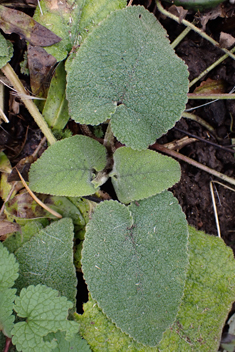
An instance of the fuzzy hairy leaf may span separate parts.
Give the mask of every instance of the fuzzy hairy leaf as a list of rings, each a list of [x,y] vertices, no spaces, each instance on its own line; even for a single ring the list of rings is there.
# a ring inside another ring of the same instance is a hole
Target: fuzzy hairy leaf
[[[46,341],[42,340],[44,336],[51,332],[56,332],[59,330],[66,331],[66,339],[72,338],[74,334],[78,332],[78,324],[75,322],[67,320],[68,310],[74,305],[66,299],[68,298],[59,296],[59,292],[43,285],[37,285],[36,287],[32,286],[22,289],[20,296],[16,298],[14,310],[16,311],[19,317],[26,318],[26,321],[23,321],[16,323],[12,331],[13,336],[12,341],[16,346],[18,351],[29,352],[51,352],[51,350],[57,346],[56,340]]]
[[[0,328],[6,336],[11,337],[11,331],[15,318],[12,314],[13,308],[13,304],[15,297],[16,290],[11,288],[14,284],[14,283],[18,276],[18,270],[19,266],[13,254],[10,254],[6,248],[5,249],[3,245],[0,241]]]
[[[123,203],[129,203],[134,200],[138,200],[143,199],[161,192],[170,187],[180,180],[181,172],[179,163],[173,159],[150,150],[136,151],[127,147],[121,147],[116,150],[114,154],[114,163],[113,170],[110,175],[112,179],[112,183],[118,198]]]
[[[89,195],[94,193],[97,189],[92,183],[93,178],[95,177],[94,170],[101,171],[106,165],[106,148],[98,142],[88,137],[81,135],[77,135],[72,137],[59,141],[47,149],[43,154],[31,167],[29,177],[31,189],[37,192],[45,193],[55,195],[76,197]]]
[[[15,255],[20,265],[19,270],[20,276],[16,282],[16,286],[18,290],[29,285],[43,284],[59,291],[61,295],[65,296],[75,304],[76,290],[76,285],[77,283],[75,270],[73,262],[73,228],[72,219],[65,218],[51,224],[37,233],[27,242],[22,245],[15,253]]]
[[[140,6],[132,6],[112,13],[89,34],[82,44],[68,69],[67,84],[67,98],[69,102],[69,108],[72,118],[78,123],[97,125],[110,118],[113,132],[119,141],[134,149],[140,150],[145,149],[175,124],[183,111],[187,100],[188,82],[188,74],[187,67],[180,58],[176,56],[166,36],[165,30],[152,14]]]
[[[59,61],[65,59],[72,48],[74,46],[80,45],[82,41],[92,29],[112,11],[122,8],[126,6],[126,1],[124,0],[72,0],[61,1],[41,0],[40,2],[43,13],[43,16],[40,12],[39,8],[37,8],[34,17],[38,22],[47,27],[63,39],[61,42],[56,44],[49,48],[46,48],[47,52],[53,55]]]
[[[114,201],[106,201],[97,206],[91,220],[88,224],[82,251],[82,265],[84,276],[91,294],[108,317],[122,330],[141,343],[154,346],[162,339],[162,334],[173,322],[176,316],[183,292],[188,261],[187,252],[187,224],[183,213],[176,200],[170,192],[165,191],[153,197],[140,201],[138,205],[133,203],[128,207]]]
[[[163,339],[157,347],[153,348],[139,344],[123,333],[106,317],[98,307],[97,303],[91,299],[83,306],[84,310],[84,315],[77,315],[77,319],[80,325],[80,332],[90,345],[94,352],[106,351],[113,352],[154,352],[217,352],[222,329],[235,295],[235,264],[232,252],[230,248],[226,246],[222,240],[214,236],[207,235],[190,227],[189,230],[189,264],[185,286],[185,291],[175,322],[171,328],[167,329],[163,335]]]
[[[0,68],[1,68],[6,65],[7,62],[10,61],[11,58],[13,54],[13,46],[11,42],[7,40],[0,34]]]

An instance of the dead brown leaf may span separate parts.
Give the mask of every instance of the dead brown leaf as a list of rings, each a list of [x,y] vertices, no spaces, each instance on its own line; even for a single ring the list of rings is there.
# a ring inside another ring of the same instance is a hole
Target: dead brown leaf
[[[235,44],[235,38],[231,35],[227,33],[223,32],[220,33],[220,38],[219,43],[222,48],[229,48]]]
[[[30,79],[31,89],[34,95],[41,97],[46,97],[47,93],[50,83],[51,77],[53,73],[54,67],[57,61],[54,57],[46,52],[43,48],[39,47],[35,47],[31,45],[28,45],[28,66],[30,74]]]
[[[62,39],[48,29],[37,22],[34,19],[22,12],[14,9],[10,9],[0,5],[0,27],[6,34],[17,33],[20,37],[25,39],[33,45],[42,46],[50,46],[60,41]]]

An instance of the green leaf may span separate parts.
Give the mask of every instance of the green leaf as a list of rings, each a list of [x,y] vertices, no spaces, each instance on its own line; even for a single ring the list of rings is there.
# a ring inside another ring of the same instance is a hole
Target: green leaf
[[[138,151],[133,150],[127,147],[121,147],[116,150],[114,154],[114,163],[113,170],[110,174],[115,191],[119,200],[123,203],[128,203],[134,200],[144,199],[161,192],[170,187],[180,180],[181,172],[179,163],[173,159],[150,150]]]
[[[59,291],[61,295],[65,296],[75,304],[76,288],[77,283],[75,270],[73,262],[73,227],[71,219],[65,218],[51,224],[37,233],[27,242],[14,253],[20,265],[19,270],[20,276],[16,282],[16,286],[18,290],[29,285],[36,285],[40,283],[48,286]]]
[[[43,115],[46,121],[50,127],[60,130],[64,128],[67,123],[69,119],[68,108],[68,103],[65,96],[66,80],[66,74],[64,66],[64,62],[60,62],[56,69],[50,84],[50,86],[45,104],[43,110]]]
[[[163,332],[174,322],[183,293],[188,261],[187,252],[187,224],[183,213],[176,200],[170,192],[165,191],[158,195],[139,202],[139,205],[133,203],[128,207],[114,201],[106,201],[97,206],[91,220],[88,224],[82,252],[82,265],[84,276],[91,294],[105,313],[118,327],[141,343],[153,346],[161,340]]]
[[[0,34],[0,68],[1,68],[6,65],[7,62],[10,61],[11,58],[13,54],[13,46],[11,42],[7,40]]]
[[[43,285],[37,285],[36,287],[32,286],[22,289],[20,296],[16,298],[14,310],[16,311],[19,317],[26,318],[26,321],[16,323],[12,331],[13,336],[12,341],[16,346],[17,350],[25,352],[51,352],[51,350],[57,346],[56,340],[46,341],[42,340],[44,336],[51,332],[56,332],[59,330],[66,331],[66,339],[72,338],[74,334],[78,332],[78,325],[75,321],[67,321],[68,309],[74,305],[68,301],[66,297],[59,297],[59,292]]]
[[[43,340],[48,341],[52,339],[50,338],[55,338],[58,344],[56,348],[52,350],[54,351],[52,352],[67,352],[71,350],[73,351],[71,352],[91,352],[91,350],[89,346],[85,340],[78,334],[77,334],[69,341],[68,342],[65,338],[65,333],[59,331],[56,333],[52,333],[48,335]]]
[[[1,253],[0,258],[0,290],[12,287],[14,283],[18,276],[18,270],[19,266],[13,254],[9,254],[8,250],[4,247],[2,243],[0,241],[0,249]]]
[[[14,284],[14,283],[18,276],[18,270],[19,266],[13,254],[10,254],[6,248],[5,249],[3,245],[0,241],[0,328],[6,336],[11,337],[11,331],[15,318],[12,314],[13,307],[13,303],[16,296],[15,297],[16,290],[11,288]]]
[[[106,317],[98,307],[96,302],[91,299],[83,306],[84,310],[83,315],[75,315],[80,325],[80,332],[90,345],[94,352],[106,351],[113,352],[119,351],[120,352],[180,352],[217,352],[223,326],[235,295],[235,263],[232,250],[224,244],[223,240],[214,236],[207,235],[190,227],[189,230],[189,263],[184,294],[174,325],[166,330],[160,343],[155,349],[144,345],[138,344],[123,333]]]
[[[5,336],[11,337],[11,331],[14,325],[15,316],[12,314],[13,310],[13,303],[16,297],[15,292],[16,294],[16,289],[0,289],[0,331],[2,330]]]
[[[124,8],[127,4],[127,0],[111,0],[113,1],[107,0],[85,0],[84,3],[79,24],[79,31],[81,38],[79,44],[81,44],[83,40],[87,37],[88,33],[92,31],[93,27],[94,28],[113,11]]]
[[[57,2],[56,4],[50,0],[41,0],[40,2],[43,13],[43,16],[40,12],[39,6],[36,10],[34,17],[37,21],[51,30],[63,39],[61,42],[54,45],[52,47],[46,48],[47,52],[56,57],[57,61],[60,61],[66,58],[68,53],[70,52],[73,46],[80,45],[82,41],[92,29],[95,26],[102,20],[112,11],[126,6],[126,0],[74,0],[67,0],[62,3]]]
[[[155,16],[140,6],[132,6],[112,13],[89,34],[79,49],[72,63],[67,69],[68,73],[67,80],[67,96],[71,117],[78,123],[97,125],[110,118],[113,132],[119,141],[137,150],[145,149],[159,137],[173,127],[183,111],[187,100],[188,82],[188,74],[187,67],[180,58],[176,56],[166,37],[166,32],[157,20]]]
[[[145,346],[139,343],[132,339],[127,335],[117,328],[115,324],[111,322],[98,306],[96,301],[89,297],[89,301],[83,305],[84,312],[82,315],[78,314],[75,315],[76,320],[79,322],[80,328],[79,332],[88,342],[93,352],[99,352],[103,351],[114,352],[159,352],[158,347],[153,347]]]
[[[227,247],[222,239],[214,236],[213,237],[189,227],[190,237],[189,249],[190,257],[189,255],[190,262],[184,294],[183,300],[176,321],[171,330],[167,331],[159,347],[159,351],[174,352],[186,352],[190,351],[211,352],[217,352],[219,346],[222,330],[235,297],[235,265],[234,256],[231,248]]]
[[[43,154],[31,167],[29,176],[31,189],[37,192],[46,193],[54,195],[69,196],[76,197],[89,195],[95,193],[97,189],[91,182],[95,176],[95,171],[102,171],[106,164],[106,148],[98,142],[88,137],[81,135],[77,135],[63,140],[62,140],[49,147]]]

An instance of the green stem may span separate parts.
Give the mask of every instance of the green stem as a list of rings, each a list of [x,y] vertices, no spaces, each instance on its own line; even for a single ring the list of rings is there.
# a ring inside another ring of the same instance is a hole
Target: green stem
[[[56,138],[55,138],[40,112],[32,100],[24,96],[28,95],[23,85],[19,79],[15,72],[9,63],[8,63],[2,68],[1,69],[2,71],[8,79],[14,88],[20,95],[20,97],[23,102],[33,118],[47,139],[50,144],[54,144],[56,142]]]
[[[181,116],[181,117],[188,118],[195,121],[199,123],[207,129],[207,130],[216,135],[215,129],[208,123],[199,116],[191,113],[185,112],[183,112]]]
[[[219,100],[224,99],[222,100],[229,99],[235,99],[235,94],[231,94],[227,93],[223,94],[224,93],[212,94],[200,94],[188,93],[188,99],[221,99]]]
[[[171,44],[172,48],[175,48],[185,37],[191,30],[191,28],[187,27],[181,32],[181,33]]]
[[[181,23],[190,28],[207,40],[215,46],[218,47],[225,52],[229,56],[235,60],[235,55],[233,55],[230,51],[225,48],[220,48],[220,47],[219,43],[212,38],[203,31],[188,21],[184,19],[180,20],[180,18],[172,14],[166,10],[164,9],[159,0],[156,0],[156,4],[159,11],[166,16],[174,20],[180,24],[182,24]]]

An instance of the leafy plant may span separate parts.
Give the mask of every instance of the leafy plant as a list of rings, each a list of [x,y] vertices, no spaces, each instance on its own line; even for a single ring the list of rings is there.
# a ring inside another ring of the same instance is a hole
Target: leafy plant
[[[7,249],[0,242],[1,264],[0,275],[1,279],[0,284],[1,306],[0,313],[1,329],[5,335],[9,337],[13,336],[12,343],[16,345],[17,351],[50,351],[58,345],[54,338],[44,341],[43,337],[48,335],[49,332],[66,331],[65,341],[71,339],[78,331],[78,325],[76,322],[67,320],[68,310],[73,307],[73,303],[68,301],[66,297],[59,296],[59,292],[43,285],[39,284],[35,286],[31,285],[21,290],[19,298],[15,295],[16,289],[11,288],[14,284],[14,282],[18,276],[18,271],[19,265],[16,261],[14,255],[9,253]],[[13,308],[18,317],[24,318],[27,320],[14,323],[15,318],[12,312]]]
[[[75,344],[85,351],[90,349],[77,333],[78,327],[76,323],[66,319],[68,308],[72,314],[75,310],[76,280],[73,262],[73,238],[75,234],[77,258],[81,257],[82,269],[91,297],[90,302],[85,305],[85,314],[76,318],[81,324],[81,334],[87,339],[93,351],[127,351],[199,351],[217,351],[221,330],[234,297],[235,288],[234,263],[231,251],[222,241],[188,228],[185,217],[175,198],[167,189],[180,180],[180,165],[174,160],[147,148],[170,129],[181,116],[187,100],[188,74],[186,65],[175,54],[167,38],[165,31],[155,17],[141,6],[125,7],[125,2],[120,0],[110,1],[66,1],[65,9],[53,8],[51,1],[45,0],[40,3],[45,14],[36,13],[35,18],[43,25],[48,25],[63,40],[46,49],[60,61],[70,54],[65,64],[67,77],[66,90],[68,105],[65,99],[65,74],[63,62],[57,67],[58,81],[52,80],[43,113],[51,128],[63,129],[69,116],[78,123],[88,125],[102,125],[102,130],[106,131],[103,144],[89,136],[77,135],[55,142],[49,133],[51,145],[31,167],[29,175],[29,185],[33,191],[58,197],[49,197],[48,203],[66,218],[57,221],[46,213],[38,213],[34,210],[35,217],[51,222],[49,226],[40,220],[28,222],[22,226],[22,233],[17,233],[4,241],[4,245],[15,255],[18,265],[14,263],[15,269],[9,265],[14,280],[6,285],[3,280],[3,296],[7,298],[6,312],[0,309],[3,333],[11,339],[19,351],[57,350],[66,351]],[[110,176],[118,201],[108,200],[98,205],[85,202],[84,197],[95,194],[100,197],[100,188]],[[18,322],[13,326],[14,319],[11,314],[13,306],[19,317],[27,318],[27,322]],[[59,83],[58,101],[50,102]],[[5,208],[12,217],[12,205],[10,200]],[[15,287],[22,293],[15,299],[16,290],[11,288],[16,279]],[[122,144],[118,149],[114,138]],[[222,267],[226,267],[226,275],[221,273]],[[67,298],[58,297],[58,292]],[[57,310],[60,303],[63,309]],[[13,217],[19,223],[19,217]]]

